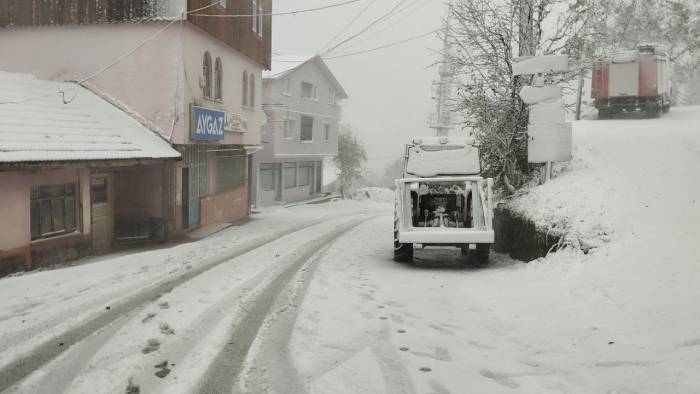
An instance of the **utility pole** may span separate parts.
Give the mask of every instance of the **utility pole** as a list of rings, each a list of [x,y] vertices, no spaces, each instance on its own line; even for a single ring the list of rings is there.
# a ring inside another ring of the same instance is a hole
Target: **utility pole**
[[[449,20],[445,28],[443,40],[442,60],[439,67],[439,72],[440,80],[433,83],[434,97],[436,104],[436,109],[434,113],[429,115],[429,127],[433,129],[437,137],[448,136],[453,124],[452,111],[450,107],[452,99],[452,94],[454,86],[454,71],[449,62],[449,56],[451,52],[451,44],[448,37],[449,31]]]

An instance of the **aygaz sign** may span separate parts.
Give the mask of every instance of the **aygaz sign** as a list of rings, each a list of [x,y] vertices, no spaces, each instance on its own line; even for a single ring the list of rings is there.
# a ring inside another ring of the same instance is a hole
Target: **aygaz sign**
[[[225,118],[225,113],[221,111],[204,108],[203,107],[193,106],[192,109],[192,138],[196,140],[205,141],[219,141],[224,139]]]

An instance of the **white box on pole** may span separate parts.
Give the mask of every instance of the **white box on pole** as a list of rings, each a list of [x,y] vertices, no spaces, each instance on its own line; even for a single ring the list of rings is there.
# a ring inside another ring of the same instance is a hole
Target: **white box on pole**
[[[551,101],[546,101],[531,105],[530,104],[529,121],[529,125],[537,125],[545,123],[565,123],[565,112],[563,100],[553,100]]]
[[[528,130],[528,163],[563,162],[571,160],[572,154],[572,127],[571,123],[558,123],[551,122],[532,125]]]
[[[568,70],[568,56],[564,55],[544,55],[546,56],[524,57],[519,57],[515,58],[512,67],[513,71],[513,75],[538,74],[552,72],[563,72]]]
[[[524,103],[529,104],[533,104],[544,101],[549,100],[553,100],[558,99],[562,97],[562,90],[560,86],[552,85],[540,87],[526,86],[522,88],[519,94]]]

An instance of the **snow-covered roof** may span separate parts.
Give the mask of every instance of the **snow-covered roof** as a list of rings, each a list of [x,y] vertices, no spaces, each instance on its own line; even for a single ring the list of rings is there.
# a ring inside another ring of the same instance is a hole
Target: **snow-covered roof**
[[[75,83],[38,80],[31,75],[0,72],[0,163],[12,163],[147,159],[175,159],[181,156],[168,142],[124,112],[87,89]]]
[[[348,95],[320,55],[275,55],[271,62],[271,70],[263,72],[263,78],[269,80],[284,78],[307,63],[312,63],[316,64],[324,75],[340,94],[340,99],[347,99]]]
[[[262,72],[264,79],[275,79],[283,77],[290,71],[295,69],[310,60],[314,55],[273,55],[271,62],[271,70]]]

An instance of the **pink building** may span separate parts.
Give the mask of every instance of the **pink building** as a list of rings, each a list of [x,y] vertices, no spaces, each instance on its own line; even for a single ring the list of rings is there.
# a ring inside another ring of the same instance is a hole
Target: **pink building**
[[[17,73],[28,73],[49,81],[77,81],[131,115],[144,125],[158,134],[182,155],[182,160],[165,162],[159,172],[148,175],[155,179],[162,179],[162,189],[146,192],[139,198],[162,201],[167,231],[172,235],[221,222],[232,222],[247,217],[249,210],[252,153],[260,148],[263,113],[261,104],[262,72],[270,67],[271,45],[271,8],[271,0],[161,0],[100,1],[58,0],[50,2],[35,0],[8,0],[0,2],[0,53],[13,55],[0,57],[0,70]],[[116,190],[125,184],[120,176],[106,176],[104,180],[107,190]],[[115,208],[132,204],[108,193],[109,205]],[[115,239],[121,219],[115,218],[110,227]],[[223,18],[216,16],[231,15],[250,15],[244,18]]]
[[[77,84],[42,81],[30,76],[0,72],[0,153],[0,215],[3,225],[0,234],[0,276],[7,273],[76,258],[91,253],[108,251],[114,239],[142,239],[161,240],[166,236],[165,220],[167,203],[163,191],[167,165],[180,158],[180,154],[156,133],[110,103]]]

